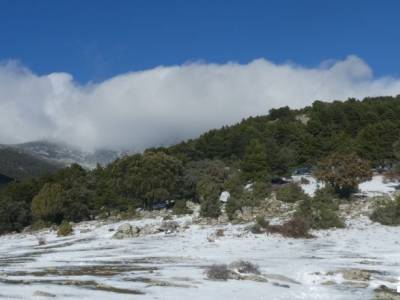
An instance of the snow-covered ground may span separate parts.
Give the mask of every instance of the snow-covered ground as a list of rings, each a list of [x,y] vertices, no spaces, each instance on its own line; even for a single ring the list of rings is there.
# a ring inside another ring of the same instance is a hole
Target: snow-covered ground
[[[244,230],[246,225],[192,225],[184,231],[171,234],[160,233],[121,240],[111,238],[120,224],[128,222],[115,223],[87,222],[76,225],[74,235],[62,238],[49,230],[34,234],[12,234],[0,237],[0,299],[101,299],[163,299],[219,300],[286,299],[373,299],[373,289],[383,284],[391,288],[396,288],[400,274],[400,227],[388,227],[373,223],[365,215],[348,221],[347,228],[314,232],[315,239],[290,239],[275,235],[255,235]],[[228,264],[237,260],[247,260],[258,265],[269,282],[258,282],[246,280],[211,281],[203,274],[207,266],[224,263]],[[345,282],[340,272],[352,268],[372,271],[371,280],[361,285]],[[395,188],[378,176],[369,182],[361,185],[361,191],[367,193],[392,193]],[[151,224],[159,224],[163,221],[159,218],[128,221],[133,225],[141,227]],[[207,238],[219,228],[225,229],[225,235],[212,242]],[[312,193],[316,183],[308,178],[311,183],[303,186],[308,193]],[[38,246],[38,236],[44,237],[48,242],[44,245]],[[191,217],[187,216],[176,220],[181,223],[187,222]]]
[[[371,224],[365,217],[352,221],[346,229],[319,231],[316,239],[289,239],[274,235],[254,235],[250,233],[243,235],[243,225],[224,225],[225,235],[211,243],[206,238],[219,227],[193,225],[186,231],[175,234],[158,234],[123,240],[112,239],[110,228],[117,228],[120,223],[112,224],[86,223],[78,225],[72,237],[59,238],[52,232],[41,233],[47,240],[47,245],[39,246],[35,235],[19,234],[0,237],[0,299],[35,299],[38,292],[47,292],[59,299],[227,299],[372,299],[372,289],[382,284],[395,288],[397,278],[400,274],[400,228]],[[259,265],[263,274],[276,274],[286,276],[267,282],[259,282],[230,280],[226,282],[206,280],[204,273],[205,266],[219,263],[229,263],[239,259],[244,259]],[[378,271],[369,283],[369,288],[345,287],[341,285],[323,285],[324,281],[341,281],[341,275],[322,275],[328,272],[350,268],[358,268]],[[146,222],[161,222],[161,220],[130,221],[130,223],[141,226]],[[112,291],[109,287],[122,289]],[[293,284],[288,278],[298,282]],[[144,293],[136,296],[135,292]]]
[[[395,182],[386,181],[383,175],[374,175],[371,180],[364,182],[359,185],[359,193],[357,194],[367,197],[372,197],[376,196],[387,195],[391,196],[396,190],[396,187],[399,186],[399,182],[395,181]],[[292,177],[294,182],[298,182],[303,189],[308,195],[313,196],[318,188],[322,188],[324,184],[319,182],[311,175],[297,175]],[[303,177],[307,183],[300,183]]]

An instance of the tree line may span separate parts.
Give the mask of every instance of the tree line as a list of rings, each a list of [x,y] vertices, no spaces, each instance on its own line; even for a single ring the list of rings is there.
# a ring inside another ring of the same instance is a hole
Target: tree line
[[[350,99],[344,102],[337,101],[330,103],[317,101],[311,106],[296,111],[287,107],[270,110],[268,115],[248,118],[235,125],[209,131],[198,138],[169,147],[148,149],[142,153],[120,158],[105,167],[98,166],[93,170],[86,170],[76,164],[52,174],[18,182],[9,183],[0,190],[0,233],[19,231],[31,224],[59,224],[63,221],[75,221],[90,220],[100,216],[108,216],[114,212],[134,211],[138,208],[152,209],[156,203],[168,200],[183,202],[189,200],[201,203],[201,215],[211,217],[218,217],[220,213],[219,195],[226,189],[231,195],[226,207],[227,213],[231,215],[243,206],[256,206],[260,200],[271,192],[271,182],[274,178],[289,175],[295,169],[306,166],[315,168],[315,175],[331,186],[340,197],[347,197],[356,190],[358,183],[371,177],[371,167],[395,165],[400,158],[400,97],[389,97],[367,98],[361,101]],[[242,189],[248,183],[252,184],[252,189]]]

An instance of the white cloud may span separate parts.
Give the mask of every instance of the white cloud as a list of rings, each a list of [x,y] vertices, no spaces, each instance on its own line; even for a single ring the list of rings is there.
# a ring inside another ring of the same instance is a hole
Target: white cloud
[[[370,67],[362,60],[355,56],[349,56],[345,60],[324,62],[317,68],[308,68],[291,64],[276,64],[264,59],[255,60],[247,64],[228,63],[222,64],[193,63],[180,66],[162,67],[144,71],[123,74],[97,84],[78,85],[70,75],[65,73],[55,73],[43,76],[39,76],[15,62],[8,62],[0,65],[0,143],[16,143],[46,138],[60,139],[71,144],[87,148],[106,147],[116,148],[125,147],[140,149],[150,146],[170,143],[196,136],[206,130],[237,122],[248,116],[266,114],[269,109],[287,105],[298,108],[310,104],[317,99],[323,100],[346,99],[350,97],[362,98],[366,96],[395,95],[400,94],[400,79],[387,77],[374,78]]]

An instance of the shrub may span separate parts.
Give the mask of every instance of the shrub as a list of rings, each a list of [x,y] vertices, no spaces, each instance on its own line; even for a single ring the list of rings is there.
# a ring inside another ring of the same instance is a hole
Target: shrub
[[[249,227],[251,233],[256,234],[260,234],[265,233],[265,230],[258,224],[256,223]]]
[[[229,219],[229,220],[233,220],[235,217],[235,213],[236,211],[241,209],[242,205],[241,206],[241,201],[236,197],[231,195],[228,200],[225,206],[225,211]]]
[[[280,201],[291,203],[297,202],[298,201],[303,200],[308,197],[307,196],[304,192],[301,187],[294,183],[290,183],[278,189],[276,193],[276,198]]]
[[[395,226],[396,226],[400,225],[400,197],[397,197],[396,200],[389,200],[384,202],[374,210],[370,217],[372,221],[380,223],[384,225]]]
[[[258,275],[261,274],[261,273],[258,266],[248,261],[238,260],[240,261],[236,261],[230,264],[229,267],[232,270],[237,270],[237,272],[241,273],[250,274],[254,274]]]
[[[208,267],[208,269],[206,271],[206,275],[208,279],[215,280],[227,281],[230,277],[231,272],[226,264],[218,264]]]
[[[202,199],[201,204],[200,211],[200,215],[203,217],[213,218],[217,218],[221,215],[221,211],[219,199],[217,198],[204,198],[206,199]]]
[[[333,153],[318,164],[318,168],[315,172],[315,177],[319,180],[324,182],[334,188],[335,192],[341,197],[348,198],[351,194],[357,190],[359,183],[371,179],[372,175],[371,167],[369,162],[360,158],[355,154]]]
[[[267,232],[272,233],[276,233],[280,234],[285,237],[298,238],[311,238],[312,236],[309,232],[310,226],[309,222],[307,219],[295,216],[290,220],[281,225],[269,225],[267,228]]]
[[[46,245],[47,243],[46,238],[42,236],[38,237],[37,236],[38,244],[39,246]]]
[[[73,233],[73,229],[70,223],[64,221],[59,227],[57,232],[57,236],[67,236],[72,234]]]
[[[125,211],[121,212],[120,216],[122,220],[126,220],[133,219],[137,217],[137,212],[135,208],[134,207],[130,207]]]
[[[256,224],[260,226],[262,228],[267,228],[269,226],[269,222],[265,220],[266,219],[262,216],[257,216],[256,219]]]
[[[295,215],[308,221],[312,229],[326,229],[335,227],[338,228],[344,228],[344,223],[339,217],[337,212],[339,207],[332,194],[325,189],[317,191],[317,192],[313,199],[307,198],[301,202],[296,211]]]
[[[178,215],[192,214],[192,212],[186,205],[186,201],[184,200],[179,200],[175,202],[173,209],[173,214]]]
[[[60,223],[62,221],[63,217],[62,213],[63,209],[63,189],[60,184],[56,184],[46,183],[40,191],[39,194],[34,197],[31,204],[32,214],[35,219],[50,222]]]
[[[225,235],[224,230],[225,229],[217,229],[215,232],[215,236],[218,237],[223,237]]]

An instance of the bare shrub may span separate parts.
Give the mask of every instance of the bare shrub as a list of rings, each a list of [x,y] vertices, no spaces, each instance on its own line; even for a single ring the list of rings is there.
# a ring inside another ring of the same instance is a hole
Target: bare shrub
[[[227,281],[230,277],[231,272],[226,264],[217,264],[209,267],[208,268],[206,271],[207,278],[213,280]]]
[[[253,274],[260,275],[261,273],[258,266],[248,261],[240,260],[239,260],[230,264],[229,267],[230,269],[235,270],[240,273],[249,274]]]
[[[295,217],[281,225],[270,225],[266,228],[268,233],[276,233],[280,234],[285,237],[300,238],[311,238],[312,236],[309,232],[310,226],[309,222],[305,219],[300,217]]]
[[[224,234],[224,229],[217,229],[215,232],[215,236],[218,237],[222,237],[226,234]]]
[[[38,238],[37,236],[38,244],[39,246],[46,245],[47,243],[46,239],[44,238],[46,237],[40,236]]]

